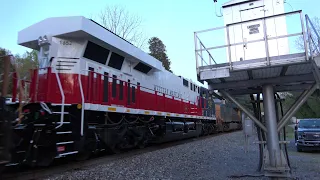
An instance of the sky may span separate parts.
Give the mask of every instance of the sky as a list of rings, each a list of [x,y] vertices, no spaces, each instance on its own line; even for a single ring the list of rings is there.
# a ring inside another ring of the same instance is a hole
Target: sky
[[[139,15],[143,19],[142,27],[147,37],[151,37],[155,36],[161,39],[166,46],[168,56],[171,61],[171,69],[177,75],[192,79],[196,82],[196,65],[194,49],[194,32],[205,29],[216,27],[223,26],[223,18],[216,16],[215,8],[213,0],[142,0],[49,0],[0,0],[1,9],[0,12],[0,47],[10,50],[14,54],[21,54],[30,49],[18,45],[17,40],[18,32],[23,29],[46,18],[64,16],[80,16],[91,17],[96,15],[108,5],[119,5],[126,8],[130,13]],[[319,6],[319,0],[286,0],[285,11],[298,10],[302,9],[304,14],[308,14],[311,18],[315,16],[320,17]],[[217,9],[219,10],[222,4],[229,0],[218,0]]]

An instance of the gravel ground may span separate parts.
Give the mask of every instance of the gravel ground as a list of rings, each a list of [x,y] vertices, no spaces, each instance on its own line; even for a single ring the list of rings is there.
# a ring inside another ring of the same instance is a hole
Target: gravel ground
[[[65,173],[47,178],[48,180],[83,179],[173,179],[214,179],[216,180],[235,179],[230,176],[253,175],[260,175],[256,171],[258,160],[258,150],[257,145],[251,143],[255,140],[252,136],[249,140],[248,152],[245,152],[245,144],[243,132],[236,132],[227,134],[176,146],[148,153],[142,154],[103,164],[93,167],[89,167],[82,169],[73,170]],[[289,148],[290,158],[293,172],[292,174],[294,179],[306,179],[311,180],[316,179],[320,179],[320,153],[297,153],[292,143]],[[262,177],[244,177],[236,179],[267,179]]]

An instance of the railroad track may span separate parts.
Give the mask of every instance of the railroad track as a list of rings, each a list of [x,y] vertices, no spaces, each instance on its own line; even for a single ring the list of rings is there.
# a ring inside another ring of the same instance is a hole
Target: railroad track
[[[237,131],[232,131],[221,133],[204,136],[196,138],[192,138],[183,140],[170,142],[159,144],[151,145],[143,149],[136,149],[125,152],[119,154],[107,155],[99,155],[101,156],[91,158],[87,160],[82,161],[60,162],[53,163],[53,165],[48,167],[43,168],[23,169],[22,171],[16,170],[13,168],[8,171],[3,173],[0,177],[1,180],[35,180],[48,177],[55,174],[59,174],[63,173],[67,171],[76,170],[82,169],[86,167],[97,165],[108,162],[110,162],[130,157],[141,154],[171,147],[192,142],[223,135],[234,132],[238,131],[240,130],[235,130]]]

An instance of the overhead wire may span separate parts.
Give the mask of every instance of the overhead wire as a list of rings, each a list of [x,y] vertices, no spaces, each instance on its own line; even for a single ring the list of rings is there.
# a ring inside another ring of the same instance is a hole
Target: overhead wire
[[[223,17],[222,10],[222,6],[220,9],[220,15],[218,15],[216,5],[217,7],[216,2],[217,4],[217,0],[214,0],[215,8],[215,13],[217,17]]]
[[[287,4],[291,7],[291,11],[293,11],[294,10],[292,5],[291,4],[287,2],[287,0],[282,1],[284,2],[282,3]]]

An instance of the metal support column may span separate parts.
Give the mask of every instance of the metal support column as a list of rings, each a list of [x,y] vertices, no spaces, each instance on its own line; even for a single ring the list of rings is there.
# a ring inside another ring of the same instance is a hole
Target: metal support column
[[[280,151],[278,134],[277,129],[277,119],[275,106],[274,95],[274,90],[272,85],[264,85],[263,88],[263,102],[265,114],[266,127],[268,132],[267,135],[267,143],[269,155],[270,160],[269,158],[270,166],[273,167],[277,167],[281,166],[280,162]]]
[[[267,147],[263,149],[264,155],[264,170],[265,176],[274,177],[290,177],[290,168],[283,152],[280,148],[280,144],[279,137],[277,129],[277,112],[275,104],[275,94],[273,85],[269,84],[262,85],[263,97],[263,103],[265,118],[265,122],[267,130],[267,137],[266,139]]]

